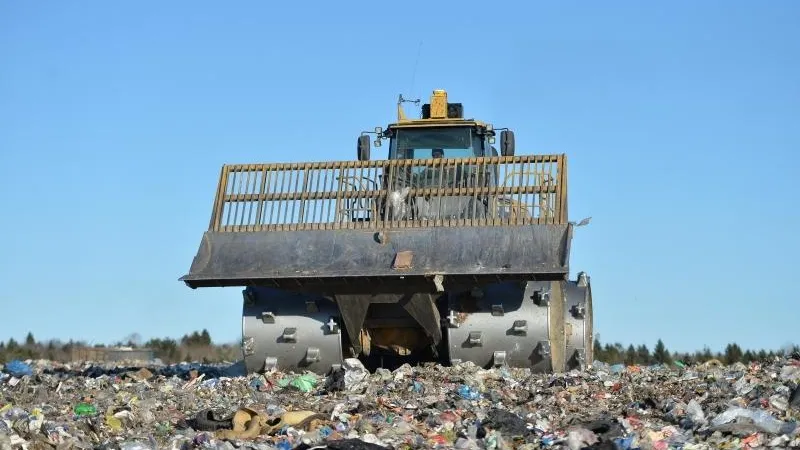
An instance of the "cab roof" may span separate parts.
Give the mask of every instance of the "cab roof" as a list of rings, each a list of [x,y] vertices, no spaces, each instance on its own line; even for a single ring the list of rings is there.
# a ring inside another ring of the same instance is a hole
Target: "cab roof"
[[[430,98],[430,103],[423,104],[422,109],[422,118],[416,119],[407,118],[401,104],[405,101],[400,94],[397,105],[397,121],[388,125],[387,130],[407,128],[458,126],[470,127],[487,128],[488,124],[472,118],[468,119],[463,118],[463,105],[460,103],[449,103],[447,99],[447,91],[440,89],[434,90]]]
[[[470,119],[408,119],[388,124],[387,129],[419,128],[424,127],[464,126],[465,127],[478,127],[485,128],[487,124],[481,121]]]

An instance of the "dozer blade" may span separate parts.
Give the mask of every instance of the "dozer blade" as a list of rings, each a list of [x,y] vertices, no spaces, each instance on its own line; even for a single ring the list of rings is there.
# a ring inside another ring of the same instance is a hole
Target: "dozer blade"
[[[182,278],[190,287],[264,285],[291,288],[328,284],[355,283],[359,279],[381,279],[385,281],[416,277],[431,277],[442,273],[446,279],[499,278],[529,278],[533,275],[541,279],[561,277],[568,269],[565,261],[568,250],[569,229],[565,224],[537,227],[484,227],[437,229],[410,229],[383,232],[392,244],[377,243],[373,233],[356,230],[317,230],[227,233],[207,231],[189,274]],[[406,265],[396,266],[395,261],[405,257],[410,262]]]
[[[469,160],[407,160],[225,166],[222,171],[209,230],[205,234],[188,274],[181,278],[189,287],[264,285],[288,288],[358,282],[363,279],[395,280],[443,275],[446,279],[561,279],[567,274],[572,227],[566,222],[565,187],[559,181],[563,155],[481,158]],[[433,182],[414,186],[412,175],[433,164]],[[436,172],[444,179],[449,170],[459,172],[460,178],[448,185],[436,179]]]

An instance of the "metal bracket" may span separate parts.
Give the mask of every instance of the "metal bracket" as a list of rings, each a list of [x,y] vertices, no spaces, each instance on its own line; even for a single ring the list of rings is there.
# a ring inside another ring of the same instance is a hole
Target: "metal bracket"
[[[582,304],[575,304],[571,309],[573,316],[579,319],[585,319],[585,306]]]
[[[275,317],[274,313],[270,312],[262,312],[260,316],[263,323],[268,324],[274,324],[275,322]]]
[[[550,292],[543,289],[534,292],[533,297],[534,302],[539,306],[544,307],[549,306],[550,300]]]
[[[452,328],[458,328],[459,326],[458,322],[457,321],[458,317],[455,312],[454,310],[450,310],[448,316],[447,315],[448,325]]]
[[[525,320],[515,320],[513,323],[512,327],[512,331],[514,334],[521,335],[527,335],[527,321]]]
[[[507,356],[506,351],[494,351],[493,356],[493,365],[496,366],[501,366],[505,365]]]
[[[397,270],[407,270],[412,268],[413,255],[413,251],[400,251],[395,254],[394,262],[393,260],[392,265],[392,269]]]
[[[504,316],[504,309],[502,304],[496,304],[491,307],[492,313],[491,311],[492,316]]]
[[[589,283],[589,278],[587,274],[582,271],[578,273],[577,278],[577,286],[582,287],[587,287]]]
[[[330,317],[329,321],[325,324],[327,325],[329,334],[337,334],[341,331],[340,330],[338,323],[334,320],[334,317]]]
[[[482,332],[480,331],[471,331],[469,334],[468,341],[470,345],[475,346],[482,346]]]
[[[306,353],[305,358],[305,362],[308,363],[312,363],[319,362],[321,359],[320,351],[319,348],[313,347],[308,347]]]
[[[551,351],[551,347],[549,339],[548,341],[540,341],[539,344],[539,351],[540,355],[546,358],[550,356]]]
[[[285,328],[281,337],[282,340],[286,342],[297,342],[297,329],[293,327],[289,327]]]
[[[265,358],[265,370],[270,370],[277,369],[278,363],[278,358],[269,356]]]

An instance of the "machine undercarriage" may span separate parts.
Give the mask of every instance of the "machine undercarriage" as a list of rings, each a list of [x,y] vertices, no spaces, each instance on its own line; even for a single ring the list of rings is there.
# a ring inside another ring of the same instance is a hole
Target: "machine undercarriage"
[[[575,281],[505,281],[490,283],[459,291],[374,294],[368,292],[327,295],[315,292],[292,291],[262,286],[244,289],[243,330],[245,363],[249,372],[258,372],[271,367],[290,368],[323,373],[342,364],[344,358],[358,357],[369,367],[394,367],[405,362],[414,364],[427,361],[449,364],[470,361],[482,367],[501,366],[528,367],[537,372],[558,372],[582,367],[592,346],[591,293],[588,275],[580,273]]]

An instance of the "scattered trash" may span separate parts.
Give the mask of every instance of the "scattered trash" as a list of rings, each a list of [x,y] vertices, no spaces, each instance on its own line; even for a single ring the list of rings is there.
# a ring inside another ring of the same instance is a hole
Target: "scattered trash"
[[[794,390],[790,396],[789,399],[789,406],[794,408],[800,411],[800,385],[798,385]]]
[[[377,450],[423,448],[490,449],[665,449],[704,450],[720,448],[800,447],[800,395],[798,362],[784,359],[750,365],[713,363],[642,366],[609,365],[597,361],[585,370],[559,374],[534,374],[525,369],[503,367],[485,370],[467,362],[453,367],[404,365],[393,371],[378,369],[371,374],[358,359],[347,359],[342,366],[325,377],[310,373],[286,373],[273,369],[266,373],[245,375],[240,366],[185,364],[136,367],[17,360],[3,366],[0,381],[0,449],[32,448],[175,449],[205,448]]]
[[[362,392],[368,388],[368,382],[369,372],[357,358],[347,358],[344,362],[344,389],[350,392]]]

